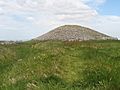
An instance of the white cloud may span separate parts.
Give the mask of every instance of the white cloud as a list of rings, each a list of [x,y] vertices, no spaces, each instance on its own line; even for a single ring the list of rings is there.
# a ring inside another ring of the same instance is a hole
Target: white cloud
[[[10,12],[14,12],[18,11],[23,12],[23,11],[27,13],[28,11],[32,11],[33,13],[36,12],[45,13],[47,14],[52,13],[54,16],[55,14],[60,16],[62,17],[63,15],[65,19],[65,17],[73,18],[73,16],[76,17],[82,17],[83,20],[84,17],[88,17],[90,18],[96,16],[94,15],[98,15],[97,14],[96,10],[92,9],[87,5],[85,4],[80,0],[17,0],[13,2],[9,0],[5,0],[5,1],[2,0],[1,4],[0,5],[1,6],[5,6],[3,7],[5,11],[5,12],[9,12],[7,14]],[[70,15],[71,14],[73,15]]]
[[[92,5],[96,5],[97,6],[102,4],[106,2],[106,0],[81,0],[85,3],[87,3]]]
[[[26,37],[35,37],[35,36],[46,32],[52,28],[63,24],[78,24],[87,26],[98,30],[102,32],[108,33],[111,32],[110,34],[110,36],[113,31],[111,30],[115,28],[117,33],[114,33],[113,37],[114,36],[119,36],[118,33],[120,34],[120,31],[117,30],[120,29],[120,28],[118,24],[120,23],[120,17],[118,16],[105,16],[99,15],[99,14],[96,9],[96,7],[98,8],[101,4],[105,3],[106,0],[0,0],[0,29],[2,29],[5,31],[1,31],[4,32],[8,32],[8,30],[11,30],[9,35],[11,35],[13,33],[19,34],[18,31],[21,30],[21,39],[23,39],[22,35],[23,36],[28,34],[30,35]],[[113,25],[117,27],[115,27],[111,26]],[[11,29],[14,29],[13,32]],[[16,32],[14,31],[16,28]]]
[[[105,33],[111,36],[120,38],[120,16],[112,16],[108,15],[110,16],[106,15],[108,16],[98,16],[94,19],[94,23],[90,26],[97,30],[101,32]]]

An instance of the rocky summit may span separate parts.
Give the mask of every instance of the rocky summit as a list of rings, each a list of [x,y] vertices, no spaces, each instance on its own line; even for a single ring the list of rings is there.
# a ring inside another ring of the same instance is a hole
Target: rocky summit
[[[47,40],[55,40],[70,41],[82,41],[86,40],[84,41],[89,40],[110,40],[108,39],[112,40],[117,39],[112,37],[101,33],[93,30],[89,28],[84,27],[76,25],[63,25],[65,26],[61,26],[43,35],[39,37],[35,38],[35,40],[42,40],[40,41]]]

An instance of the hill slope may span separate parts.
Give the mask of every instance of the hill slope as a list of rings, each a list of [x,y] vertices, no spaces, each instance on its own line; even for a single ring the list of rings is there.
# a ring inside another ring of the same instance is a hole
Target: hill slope
[[[30,42],[25,42],[20,44],[6,45],[0,45],[0,90],[120,90],[120,42],[118,41],[94,41],[78,42],[48,41],[41,42],[39,41],[28,41]]]
[[[41,36],[36,38],[35,40],[55,40],[70,41],[76,41],[91,40],[103,40],[112,39],[116,39],[112,37],[106,35],[93,30],[85,27],[83,27],[76,25],[63,25],[65,26],[61,26],[45,34]]]

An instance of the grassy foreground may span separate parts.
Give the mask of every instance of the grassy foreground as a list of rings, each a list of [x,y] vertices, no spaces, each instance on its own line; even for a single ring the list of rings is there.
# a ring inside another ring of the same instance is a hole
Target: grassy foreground
[[[120,41],[96,41],[76,42],[72,42],[50,41],[46,41],[42,42],[38,41],[29,41],[20,44],[8,45],[0,45],[0,90],[120,90]]]

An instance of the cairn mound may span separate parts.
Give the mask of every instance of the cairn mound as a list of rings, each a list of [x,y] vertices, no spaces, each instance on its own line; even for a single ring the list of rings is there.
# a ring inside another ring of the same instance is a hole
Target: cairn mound
[[[53,30],[43,35],[36,38],[34,39],[37,40],[42,40],[40,41],[49,40],[55,40],[70,41],[77,41],[92,40],[110,40],[108,39],[112,40],[116,38],[114,38],[109,36],[93,30],[89,28],[84,27],[77,25],[63,25],[65,26],[61,26],[57,28],[56,28]]]

